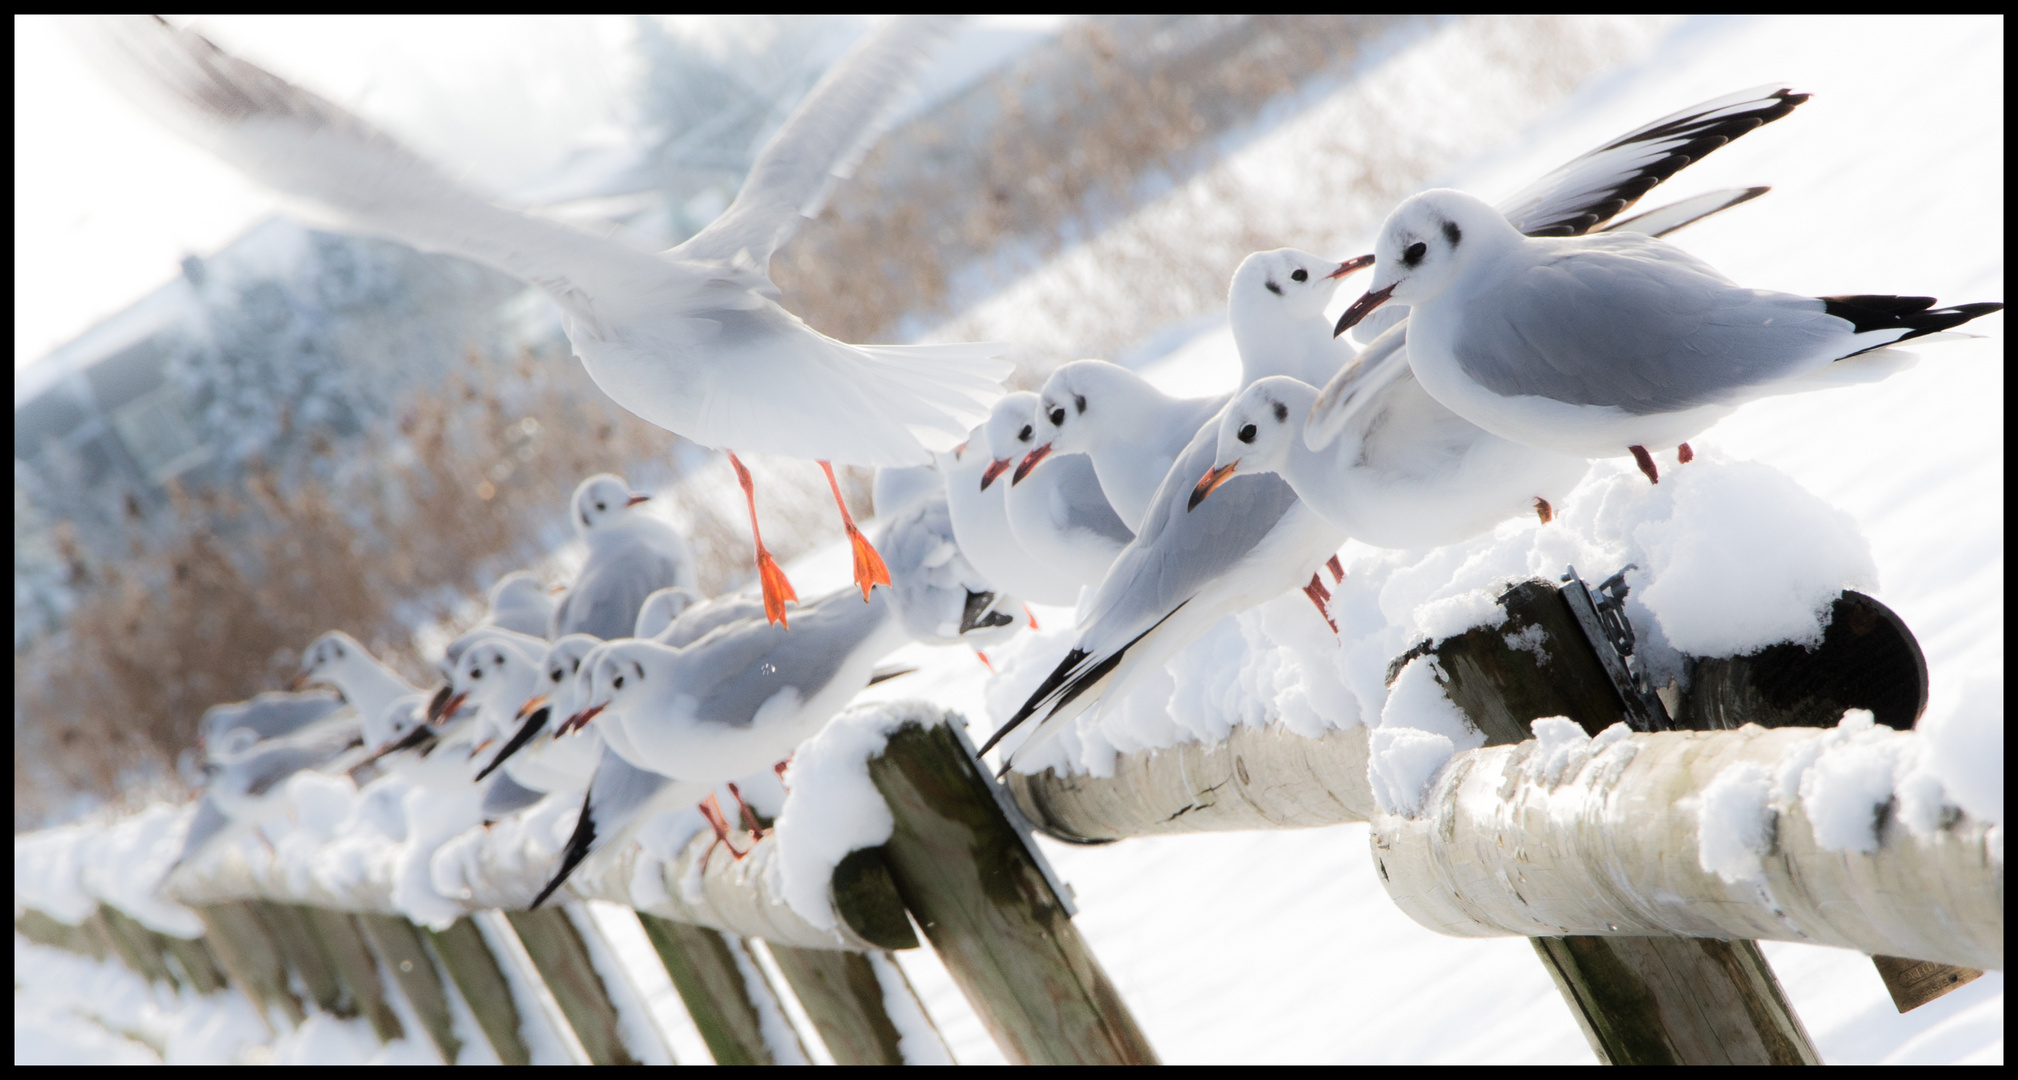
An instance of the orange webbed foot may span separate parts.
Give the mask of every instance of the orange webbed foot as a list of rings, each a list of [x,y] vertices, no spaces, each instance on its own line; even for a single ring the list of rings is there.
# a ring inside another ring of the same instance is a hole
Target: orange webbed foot
[[[878,583],[887,587],[891,584],[887,569],[880,556],[855,524],[842,496],[830,462],[820,460],[820,465],[828,480],[833,497],[841,514],[846,532],[850,541],[853,555],[854,582],[861,588],[865,603],[869,601],[872,587]]]
[[[796,593],[786,576],[769,552],[760,548],[757,554],[758,573],[760,577],[765,614],[769,622],[789,628],[786,615],[785,602],[797,602]]]

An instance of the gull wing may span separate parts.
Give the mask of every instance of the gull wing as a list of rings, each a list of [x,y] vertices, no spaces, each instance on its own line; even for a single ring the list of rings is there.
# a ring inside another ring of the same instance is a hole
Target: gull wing
[[[153,17],[104,19],[82,43],[111,79],[157,117],[257,180],[334,218],[344,227],[485,263],[545,289],[575,316],[594,320],[596,298],[632,296],[654,287],[704,284],[656,254],[636,251],[570,227],[497,206],[462,186],[385,133],[344,108],[224,50],[198,34]]]
[[[698,234],[672,250],[676,258],[730,263],[766,279],[770,256],[794,234],[803,220],[817,216],[838,180],[846,178],[881,133],[892,106],[913,83],[930,54],[948,39],[957,19],[896,16],[886,19],[825,74],[760,152],[733,204]]]
[[[1579,236],[1617,215],[1674,173],[1756,128],[1786,116],[1810,96],[1790,89],[1769,84],[1701,103],[1641,127],[1576,158],[1501,202],[1498,207],[1519,230],[1530,236]]]

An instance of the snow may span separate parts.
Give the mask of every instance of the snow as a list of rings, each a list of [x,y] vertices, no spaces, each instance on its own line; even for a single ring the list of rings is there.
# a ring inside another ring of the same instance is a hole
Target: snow
[[[1828,597],[1853,586],[1878,596],[1918,633],[1933,699],[1917,733],[1902,735],[1851,715],[1771,767],[1733,770],[1712,782],[1696,807],[1704,868],[1736,881],[1756,872],[1772,807],[1798,800],[1825,847],[1864,851],[1893,804],[1902,822],[1919,833],[1952,807],[2000,824],[2003,814],[2003,348],[2001,315],[1975,326],[1988,339],[1928,346],[1923,362],[1878,384],[1770,399],[1740,410],[1696,441],[1697,460],[1650,485],[1627,462],[1601,462],[1547,528],[1531,520],[1440,551],[1384,552],[1349,543],[1331,608],[1335,640],[1302,595],[1290,594],[1218,625],[1092,727],[1057,741],[1067,767],[1100,775],[1116,753],[1224,738],[1235,726],[1283,723],[1304,735],[1362,722],[1373,724],[1371,774],[1383,808],[1409,813],[1442,763],[1477,737],[1442,697],[1433,664],[1418,660],[1389,690],[1385,668],[1413,644],[1497,621],[1494,590],[1532,575],[1553,579],[1573,563],[1590,583],[1634,562],[1628,611],[1659,686],[1673,672],[1676,651],[1727,656],[1783,639],[1813,639]],[[1299,241],[1284,223],[1321,162],[1334,171],[1367,166],[1315,121],[1341,128],[1382,120],[1369,101],[1396,105],[1397,126],[1443,100],[1415,85],[1441,81],[1458,106],[1443,125],[1398,133],[1404,150],[1439,169],[1433,181],[1494,195],[1611,136],[1688,102],[1781,76],[1818,96],[1787,118],[1686,171],[1673,185],[1677,197],[1717,187],[1771,183],[1775,192],[1676,237],[1738,281],[1817,294],[1867,290],[1930,293],[1947,301],[2002,297],[2002,20],[1683,20],[1673,32],[1626,35],[1620,67],[1544,107],[1491,80],[1469,82],[1470,63],[1431,63],[1485,30],[1433,36],[1380,69],[1396,81],[1351,86],[1256,138],[1195,187],[1217,201],[1209,218],[1285,234],[1275,241],[1356,251],[1384,207],[1324,207],[1340,223],[1330,237]],[[1518,939],[1444,939],[1403,917],[1387,898],[1368,854],[1367,828],[1146,838],[1090,849],[1039,841],[1081,906],[1076,923],[1165,1061],[1590,1061],[1592,1054],[1530,947]],[[185,1059],[236,1060],[311,1043],[332,1053],[365,1053],[326,1024],[283,1046],[235,993],[169,1008],[130,988],[113,993],[117,965],[98,965],[17,941],[17,1060],[156,1056],[129,1017],[154,1016]],[[1794,1005],[1829,1062],[2002,1060],[2002,974],[1993,973],[1910,1014],[1898,1015],[1865,957],[1809,945],[1762,943]],[[776,870],[793,907],[808,918],[825,909],[825,869],[879,828],[863,804],[865,732],[843,729],[795,761]],[[1044,628],[1003,645],[992,676],[961,649],[908,648],[892,658],[919,672],[874,688],[862,703],[921,696],[971,717],[978,735],[1013,709],[1071,643],[1069,612],[1037,611]],[[1100,292],[1101,259],[1147,232],[1198,238],[1203,197],[1170,202],[1065,255],[992,299],[963,326],[1013,326]],[[80,834],[16,838],[16,903],[80,921],[96,896]],[[1222,318],[1189,314],[1142,370],[1166,389],[1224,390],[1233,355]],[[1001,1060],[984,1029],[929,949],[897,956],[954,1060]],[[319,854],[316,874],[362,879],[389,838],[407,839],[399,803],[360,798]],[[1570,772],[1617,741],[1541,722],[1532,768]],[[536,992],[506,963],[542,1062],[572,1059],[566,1035],[542,1028]],[[324,828],[328,791],[289,789],[290,818],[308,834]],[[846,554],[826,552],[825,570],[791,570],[801,588],[846,579]],[[119,1031],[68,1012],[66,1001],[118,1018]],[[151,844],[137,831],[124,850],[145,858]],[[1872,137],[1882,131],[1911,143],[1910,153]]]
[[[878,846],[889,839],[895,822],[868,774],[867,761],[881,755],[889,734],[909,720],[930,726],[941,722],[944,712],[936,708],[900,709],[874,705],[845,710],[795,753],[784,780],[788,793],[777,823],[777,853],[773,864],[778,892],[798,915],[819,929],[832,930],[838,924],[828,888],[835,868],[850,851]]]
[[[904,973],[882,953],[869,953],[868,958],[883,992],[883,1002],[886,1014],[899,1034],[899,1054],[906,1065],[954,1064],[954,1060],[939,1033],[906,982]]]

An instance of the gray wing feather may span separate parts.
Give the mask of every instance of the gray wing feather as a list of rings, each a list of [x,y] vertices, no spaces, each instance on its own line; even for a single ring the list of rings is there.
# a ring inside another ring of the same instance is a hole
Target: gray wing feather
[[[342,703],[340,697],[331,691],[269,692],[260,694],[247,701],[215,706],[205,712],[198,727],[207,740],[216,741],[228,730],[247,727],[263,739],[282,737],[296,732],[334,712]]]
[[[1068,531],[1090,532],[1118,544],[1126,544],[1134,539],[1134,534],[1114,510],[1104,493],[1090,458],[1083,454],[1058,455],[1045,467],[1061,470],[1057,489],[1065,498],[1065,513],[1064,528]]]
[[[1164,618],[1261,543],[1297,500],[1291,487],[1274,474],[1236,475],[1193,511],[1186,511],[1191,489],[1215,460],[1219,420],[1217,415],[1200,428],[1158,488],[1140,534],[1119,555],[1088,608],[1080,648],[1099,656],[1134,639]]]
[[[1615,407],[1637,416],[1740,401],[1747,388],[1786,379],[1829,363],[1849,336],[1844,322],[1827,316],[1819,299],[1735,287],[1704,264],[1650,238],[1610,233],[1606,249],[1592,250],[1589,241],[1510,276],[1503,287],[1472,306],[1452,347],[1460,366],[1482,386],[1507,397],[1534,395],[1578,405]]]
[[[807,699],[826,686],[858,646],[892,614],[885,590],[872,590],[870,603],[862,603],[859,590],[851,586],[790,612],[790,630],[765,623],[748,623],[718,632],[683,652],[681,691],[696,697],[695,718],[701,722],[740,727],[750,726],[758,710],[781,689],[795,687]]]
[[[176,861],[177,866],[187,861],[212,839],[230,826],[232,819],[218,807],[209,796],[205,795],[199,801],[182,849]]]
[[[570,633],[586,633],[607,640],[630,637],[635,626],[638,612],[648,595],[661,588],[682,584],[682,563],[644,543],[621,542],[592,547],[588,561],[574,584],[556,607],[551,638],[556,639]]]
[[[545,798],[546,793],[532,790],[513,781],[508,774],[500,771],[491,778],[482,802],[481,813],[486,820],[494,821],[534,805]]]
[[[793,235],[804,219],[818,215],[836,181],[847,176],[882,132],[882,119],[916,76],[931,52],[946,40],[955,22],[951,19],[895,17],[874,30],[826,73],[759,154],[733,204],[712,223],[673,251],[677,257],[726,261],[748,258],[748,268],[764,274],[773,252]]]
[[[605,842],[619,833],[651,805],[655,796],[674,781],[661,774],[637,768],[605,746],[592,778],[587,801],[588,812],[593,820],[597,840]]]

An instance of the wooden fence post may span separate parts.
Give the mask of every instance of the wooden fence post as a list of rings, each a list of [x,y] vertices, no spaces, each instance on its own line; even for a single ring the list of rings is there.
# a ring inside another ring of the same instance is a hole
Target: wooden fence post
[[[178,986],[179,982],[164,961],[165,945],[155,933],[115,908],[101,903],[92,917],[115,952],[130,969],[152,982],[161,983],[172,988]]]
[[[182,977],[201,994],[215,993],[227,987],[226,978],[215,956],[208,947],[204,938],[187,939],[163,934],[163,939],[168,953],[182,973]]]
[[[869,773],[891,809],[895,827],[883,853],[901,897],[1006,1056],[1019,1063],[1085,1063],[1152,1064],[1157,1060],[1152,1047],[1075,926],[1045,871],[1004,812],[1001,796],[951,717],[948,722],[926,726],[910,722],[892,733],[881,756],[869,760]]]
[[[537,971],[554,996],[594,1065],[639,1064],[622,1042],[616,1008],[593,963],[579,931],[558,906],[529,911],[503,912],[525,947]]]
[[[1530,939],[1600,1059],[1612,1064],[1818,1064],[1821,1058],[1755,942],[1673,938],[1562,937]],[[1446,696],[1486,734],[1486,745],[1509,745],[1531,738],[1531,722],[1545,716],[1565,715],[1593,736],[1618,722],[1647,731],[1647,709],[1661,726],[1675,725],[1664,704],[1628,700],[1632,687],[1620,688],[1600,645],[1592,641],[1569,597],[1549,583],[1537,580],[1516,585],[1499,599],[1509,619],[1499,626],[1475,628],[1433,646]]]
[[[298,976],[311,997],[322,1010],[346,1018],[358,1016],[358,1007],[348,988],[339,978],[334,965],[326,955],[304,907],[268,901],[254,901],[249,905],[263,922],[288,970]]]
[[[471,1008],[480,1026],[502,1062],[509,1065],[530,1065],[530,1054],[522,1035],[522,1019],[512,997],[510,984],[479,930],[469,917],[463,917],[444,930],[427,932],[445,969]]]
[[[192,908],[206,928],[206,938],[228,976],[256,1005],[263,1021],[268,1022],[268,1011],[277,1007],[296,1025],[306,1020],[306,1012],[288,987],[285,964],[277,947],[249,902],[238,901]]]
[[[398,983],[445,1062],[452,1064],[458,1060],[463,1041],[454,1034],[452,1014],[444,987],[419,929],[401,917],[372,913],[360,913],[355,916],[358,926],[376,952],[388,975]]]
[[[16,931],[33,942],[102,960],[111,954],[109,941],[105,934],[89,920],[76,926],[66,924],[38,910],[27,908],[16,917],[14,924]]]
[[[300,910],[336,975],[348,986],[351,999],[370,1024],[382,1043],[405,1037],[404,1027],[389,1004],[377,965],[358,926],[350,914],[332,909],[307,907]]]
[[[883,988],[867,955],[847,951],[797,948],[766,943],[771,954],[837,1065],[902,1065],[901,1035],[886,1012]]]
[[[637,916],[717,1065],[774,1065],[774,1055],[763,1035],[761,1018],[735,956],[743,943],[712,929],[667,919],[640,911]]]

